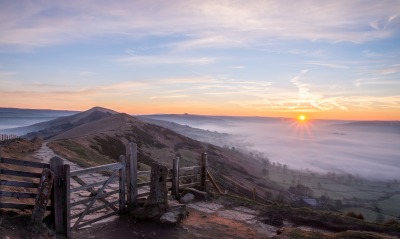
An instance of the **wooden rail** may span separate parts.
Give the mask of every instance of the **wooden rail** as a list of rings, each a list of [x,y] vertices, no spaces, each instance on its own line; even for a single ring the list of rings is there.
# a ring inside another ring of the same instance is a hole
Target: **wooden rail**
[[[10,188],[0,190],[0,208],[19,209],[34,209],[34,200],[31,200],[31,203],[27,202],[21,203],[19,199],[33,199],[37,197],[38,192],[21,192],[15,191],[19,188],[28,189],[37,189],[40,184],[36,182],[41,176],[43,174],[39,173],[29,172],[29,170],[35,169],[39,169],[50,168],[50,165],[43,163],[26,161],[8,158],[4,158],[0,157],[0,164],[12,165],[18,167],[23,166],[25,171],[17,169],[8,169],[0,168],[0,175],[3,177],[0,181],[0,185],[10,187]],[[46,209],[50,211],[51,206],[47,204]],[[12,180],[9,176],[13,176]],[[6,200],[3,198],[9,198]]]
[[[19,136],[11,134],[12,135],[6,134],[0,134],[0,142],[5,141],[11,140],[19,138]]]
[[[121,162],[111,164],[93,167],[74,171],[70,171],[69,165],[65,165],[64,174],[66,189],[66,200],[64,208],[65,222],[65,228],[64,230],[67,237],[71,237],[72,230],[80,228],[90,224],[104,219],[108,217],[125,211],[126,207],[126,198],[125,200],[126,192],[125,188],[126,174],[126,163],[125,156],[121,155],[119,159]],[[83,178],[79,178],[86,174],[104,172],[106,171],[112,171],[111,175],[106,180],[90,183],[86,183]],[[79,192],[80,191],[87,191],[91,193],[90,197],[77,201],[71,202],[70,198],[71,193]],[[111,212],[105,215],[93,218],[85,222],[83,220],[85,216],[107,208],[111,209]],[[119,181],[118,188],[109,192],[105,192],[106,187],[111,183],[117,181]],[[82,211],[71,215],[71,209],[79,205],[85,205]],[[81,185],[79,186],[71,188],[70,180],[72,179]],[[108,197],[116,194],[120,195],[117,200],[113,200]],[[101,206],[94,204],[97,202],[102,202]],[[72,225],[71,220],[73,219],[77,219]],[[96,189],[97,186],[101,188]]]

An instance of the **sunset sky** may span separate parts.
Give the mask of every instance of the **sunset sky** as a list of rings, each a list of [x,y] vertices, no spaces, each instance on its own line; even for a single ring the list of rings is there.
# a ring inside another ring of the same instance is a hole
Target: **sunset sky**
[[[183,113],[217,115],[277,116],[292,117],[304,112],[310,118],[337,119],[400,120],[400,1],[388,0],[276,1],[216,1],[212,0],[194,1],[186,0],[150,1],[0,1],[0,107],[84,110],[96,105],[133,114],[168,113]]]

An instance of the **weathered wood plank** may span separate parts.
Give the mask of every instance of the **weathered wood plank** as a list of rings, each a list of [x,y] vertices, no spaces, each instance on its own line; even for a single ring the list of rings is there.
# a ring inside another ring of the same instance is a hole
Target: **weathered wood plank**
[[[36,193],[17,192],[5,191],[1,190],[0,193],[0,197],[4,197],[21,198],[36,198]]]
[[[137,178],[138,174],[137,169],[137,146],[135,143],[131,142],[127,144],[126,150],[126,154],[127,166],[126,170],[127,174],[127,192],[128,204],[135,205],[136,205],[137,201]]]
[[[202,153],[201,158],[201,173],[200,186],[202,189],[202,190],[206,192],[207,190],[207,182],[206,184],[207,175],[208,159],[207,153]]]
[[[138,182],[137,187],[148,186],[152,183],[148,182],[141,182],[143,183],[139,183]]]
[[[179,169],[183,171],[194,170],[201,169],[201,166],[191,166],[189,167],[182,167]]]
[[[16,187],[33,188],[38,188],[39,184],[38,183],[24,182],[15,181],[1,180],[0,183],[1,186],[7,186]]]
[[[94,197],[94,196],[90,197],[89,198],[74,202],[70,203],[70,206],[71,208],[78,205],[87,203],[91,201]],[[109,191],[111,192],[101,194],[98,199],[100,198],[104,198],[103,199],[109,196],[119,193],[119,189],[115,189],[117,190]],[[110,202],[106,201],[107,204]],[[118,212],[118,209],[117,210]]]
[[[78,187],[72,188],[70,189],[70,193],[76,192],[78,191],[87,190],[87,189],[102,185],[108,180],[104,180],[104,181],[97,182],[90,184],[86,184]],[[114,177],[110,182],[114,182],[118,180],[118,177]]]
[[[92,173],[104,171],[109,170],[117,170],[121,168],[121,164],[119,163],[112,163],[114,164],[110,164],[99,166],[93,167],[79,170],[73,171],[70,172],[71,176],[79,176],[79,175]]]
[[[119,204],[119,200],[111,202],[110,203],[99,206],[95,208],[90,209],[87,214],[90,214],[96,211],[109,207],[110,205],[114,205],[114,206],[118,204]],[[73,215],[72,216],[71,214],[70,219],[74,219],[80,217],[82,213],[78,213]]]
[[[46,163],[35,162],[19,160],[15,159],[7,158],[1,158],[1,162],[3,163],[15,165],[30,167],[39,168],[50,168],[50,165]]]
[[[137,171],[137,175],[140,176],[146,175],[150,175],[151,171]]]
[[[207,169],[207,175],[212,184],[217,191],[217,192],[221,194],[222,192],[216,183],[212,176]]]
[[[126,178],[126,162],[125,157],[126,156],[122,155],[120,157],[120,162],[122,166],[120,170],[119,171],[119,211],[120,213],[124,213],[126,210],[126,189],[125,191],[126,184],[125,186]]]
[[[0,208],[4,208],[17,209],[27,209],[31,210],[35,207],[33,206],[35,205],[29,204],[13,203],[9,202],[0,202]],[[47,211],[51,210],[51,206],[49,205],[47,205],[46,208]]]
[[[38,190],[35,201],[35,205],[31,216],[31,222],[35,224],[40,225],[42,222],[46,211],[46,207],[49,201],[53,184],[54,174],[50,169],[44,168],[40,180]]]
[[[191,174],[189,175],[180,175],[180,181],[181,179],[190,178],[194,178],[199,179],[201,175],[199,174]]]
[[[54,184],[52,198],[52,214],[54,215],[55,231],[57,233],[62,233],[62,234],[66,233],[65,228],[65,223],[64,209],[66,202],[65,194],[66,188],[64,183],[65,179],[63,162],[62,158],[54,157],[50,159],[50,169],[54,174]]]
[[[141,193],[138,193],[138,197],[149,196],[150,194],[150,192],[145,192]]]
[[[77,176],[73,176],[72,178],[81,185],[86,185],[86,183]],[[94,189],[90,188],[88,188],[87,191],[88,191],[94,195],[97,193]],[[101,198],[97,199],[106,204],[109,202],[107,200],[103,198]],[[118,208],[114,206],[111,206],[111,207],[114,211],[118,211]]]
[[[87,206],[82,214],[75,223],[72,227],[72,229],[75,229],[79,224],[83,218],[94,204],[98,198],[102,195],[104,190],[111,180],[114,175],[116,175],[117,170],[115,170],[110,177],[99,190],[98,190],[96,195],[95,195]],[[118,166],[121,167],[121,166],[118,162]],[[119,190],[118,191],[119,193]]]
[[[70,172],[70,166],[71,165],[67,164],[65,166],[64,164],[64,169],[65,187],[65,191],[64,189],[65,197],[65,202],[64,213],[65,217],[64,228],[66,236],[68,239],[71,235],[71,217],[70,194],[70,177],[71,179]]]
[[[200,185],[200,182],[192,182],[194,183],[184,184],[179,184],[180,189],[181,188],[185,188],[189,187],[198,186]]]
[[[0,169],[0,174],[7,175],[16,176],[25,177],[36,178],[40,178],[41,174],[42,173],[36,173],[21,171],[14,170]]]
[[[79,224],[76,228],[77,229],[78,229],[91,224],[93,223],[104,219],[118,214],[118,212],[114,212],[107,214],[95,219]]]
[[[172,193],[178,200],[180,199],[179,186],[179,176],[180,172],[179,163],[180,159],[179,157],[175,157],[173,160],[172,178]]]

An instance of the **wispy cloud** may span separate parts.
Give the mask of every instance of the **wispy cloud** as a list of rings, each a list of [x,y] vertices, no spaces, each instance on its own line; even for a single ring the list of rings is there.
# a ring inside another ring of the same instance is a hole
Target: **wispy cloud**
[[[400,73],[400,64],[396,64],[398,65],[392,65],[392,66],[381,69],[375,71],[375,73],[384,75]]]
[[[0,79],[2,77],[6,77],[18,75],[20,73],[18,72],[1,72],[0,70]]]
[[[267,39],[286,39],[319,40],[333,42],[347,41],[361,42],[389,37],[397,30],[389,25],[396,21],[400,2],[387,0],[366,2],[361,0],[351,1],[331,1],[327,2],[313,1],[259,1],[201,1],[201,2],[177,0],[167,2],[159,0],[151,3],[144,1],[124,1],[100,3],[96,1],[40,2],[33,3],[29,2],[7,1],[1,3],[0,12],[0,44],[6,45],[39,46],[45,46],[86,39],[111,34],[118,38],[130,38],[135,39],[148,36],[176,35],[187,36],[186,40],[180,42],[179,47],[184,48],[213,47],[236,44],[241,41],[253,44],[261,43]],[[372,29],[367,29],[363,26],[370,23]]]
[[[381,78],[359,78],[354,81],[356,86],[358,87],[364,85],[399,85],[400,87],[400,81],[396,80],[392,80]]]
[[[153,100],[158,99],[170,99],[183,98],[187,98],[191,96],[187,95],[179,94],[176,94],[172,95],[163,95],[151,96],[149,99]]]
[[[80,73],[79,71],[79,76],[91,76],[95,74],[94,72],[88,71],[81,71]]]
[[[237,65],[235,66],[230,66],[227,68],[236,69],[243,69],[246,67],[243,65]]]
[[[363,53],[365,56],[370,57],[380,57],[384,55],[379,53],[378,53],[368,50],[364,50]]]
[[[335,64],[330,63],[316,62],[308,62],[304,64],[311,65],[322,66],[331,68],[340,69],[348,69],[349,67],[345,65]]]
[[[122,63],[135,65],[144,64],[149,64],[153,65],[160,64],[171,64],[194,65],[204,65],[213,63],[216,59],[215,58],[207,57],[194,57],[174,56],[164,55],[160,55],[158,56],[139,56],[121,57],[117,59],[117,61]]]

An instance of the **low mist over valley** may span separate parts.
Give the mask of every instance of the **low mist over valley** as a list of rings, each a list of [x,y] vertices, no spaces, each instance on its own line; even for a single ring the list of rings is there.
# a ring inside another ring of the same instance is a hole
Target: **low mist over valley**
[[[171,121],[179,124],[194,127],[181,128],[181,133],[190,135],[197,127],[210,132],[193,134],[197,139],[224,146],[256,154],[260,153],[271,161],[288,165],[291,169],[310,170],[325,173],[329,172],[348,173],[365,178],[386,180],[399,179],[400,171],[400,121],[382,121],[358,122],[323,120],[311,120],[307,122],[299,122],[294,119],[280,118],[246,117],[205,116],[187,115],[150,115],[143,118]],[[174,128],[173,124],[163,126]]]

